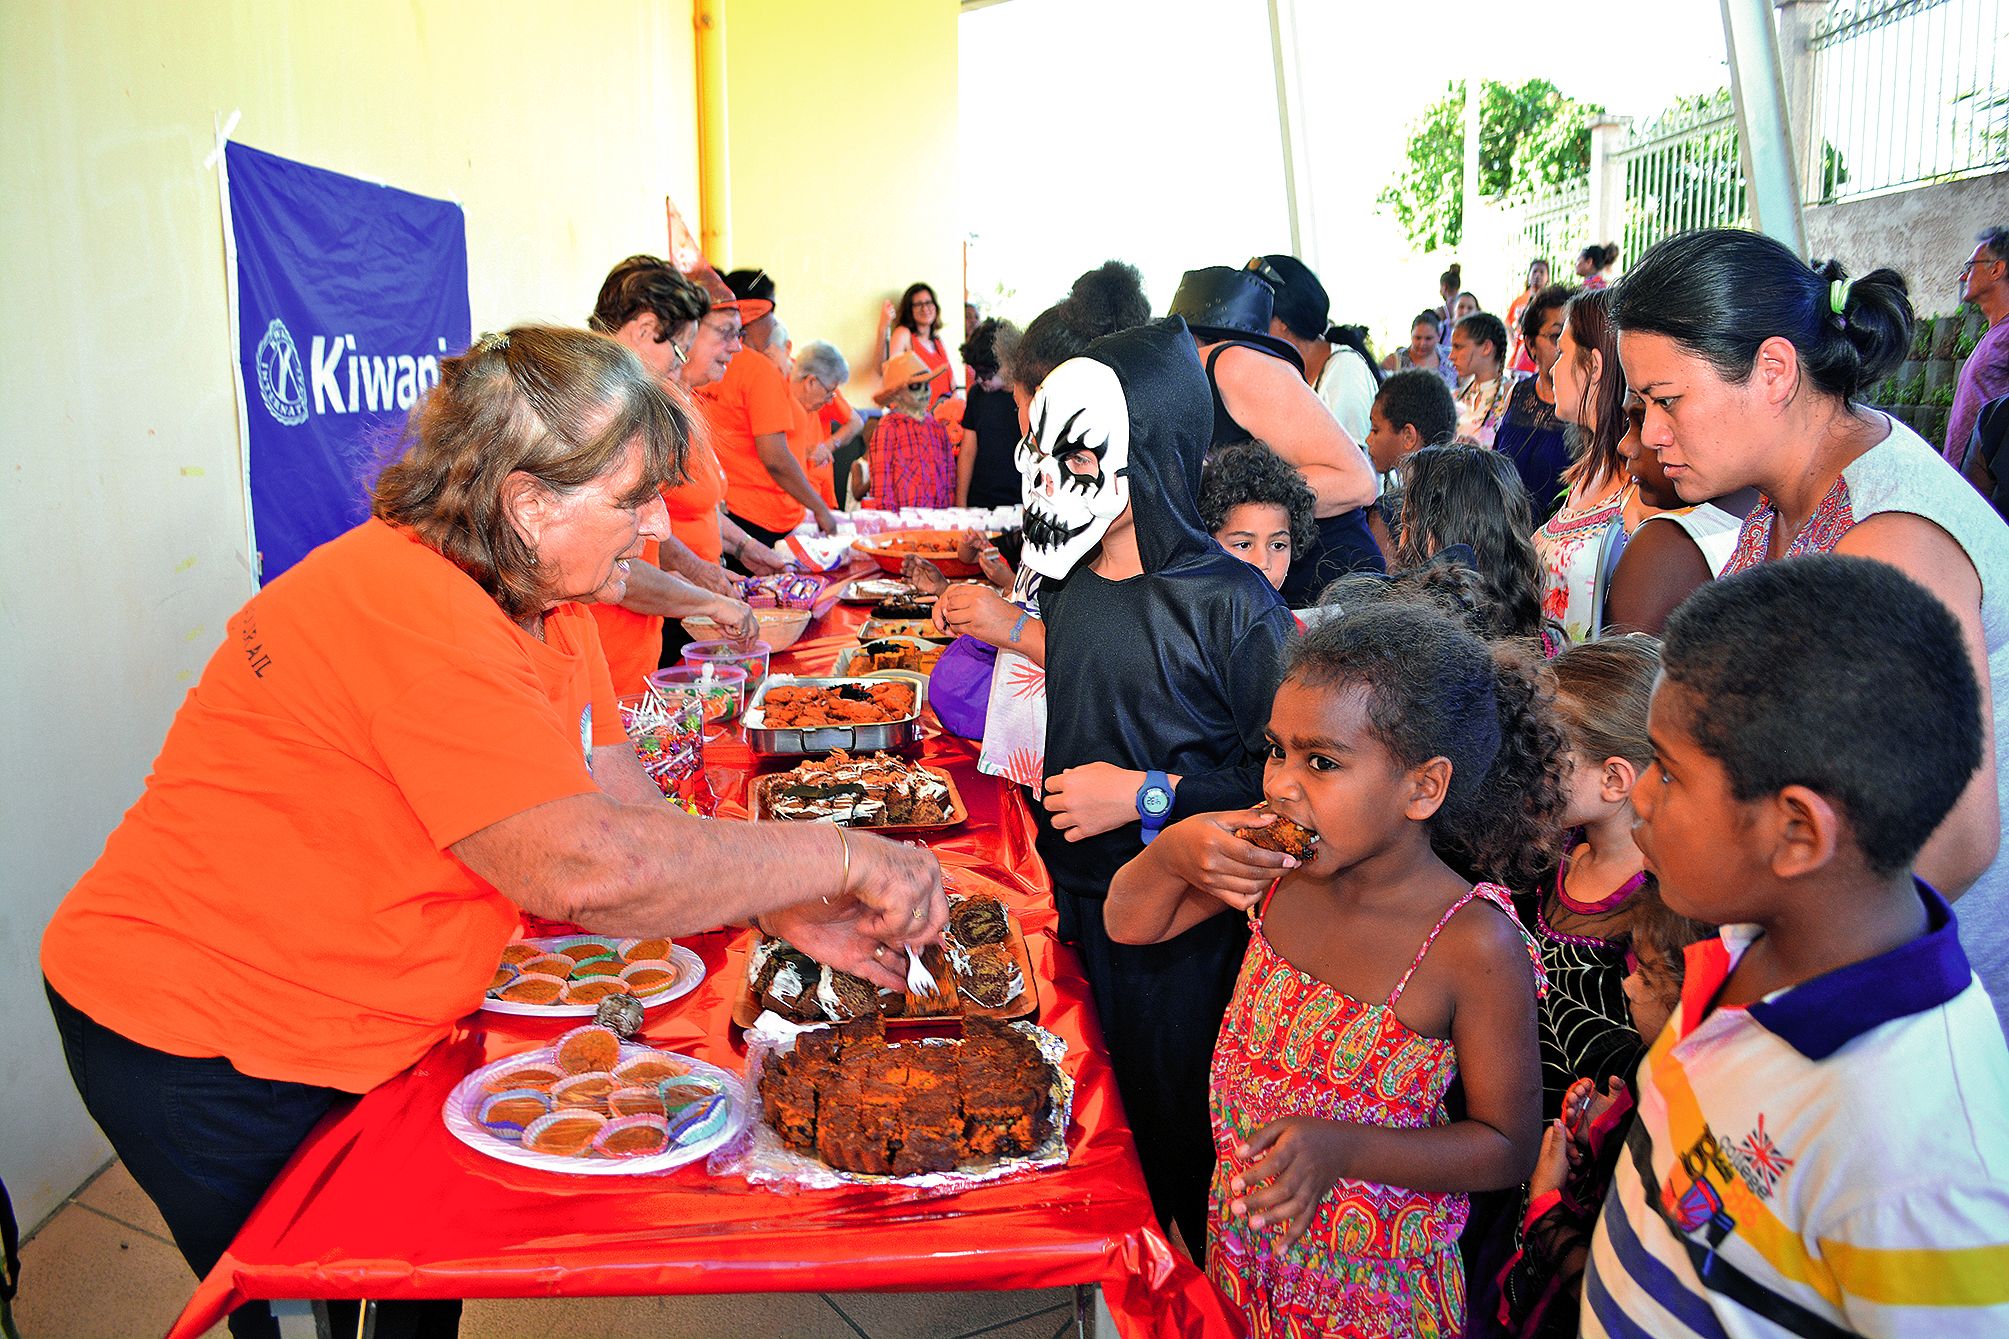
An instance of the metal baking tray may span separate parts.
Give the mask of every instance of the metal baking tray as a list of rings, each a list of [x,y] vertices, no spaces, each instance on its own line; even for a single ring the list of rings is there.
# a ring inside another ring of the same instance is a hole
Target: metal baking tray
[[[934,626],[930,619],[891,619],[874,617],[865,621],[859,632],[860,640],[877,640],[889,637],[907,637],[947,644],[955,641],[955,634],[944,632]]]
[[[758,753],[771,756],[787,756],[829,752],[836,749],[866,751],[899,749],[915,743],[921,738],[920,716],[926,705],[927,677],[906,671],[886,671],[867,678],[855,676],[796,676],[769,674],[746,707],[742,717],[742,731],[748,746]],[[766,727],[762,706],[769,691],[780,686],[834,687],[846,683],[868,685],[894,678],[909,683],[916,693],[914,714],[892,722],[811,727]]]

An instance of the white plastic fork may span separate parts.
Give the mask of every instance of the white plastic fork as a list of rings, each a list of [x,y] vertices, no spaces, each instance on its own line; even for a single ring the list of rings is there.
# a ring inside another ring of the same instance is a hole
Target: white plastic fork
[[[937,994],[937,984],[933,976],[924,965],[919,955],[910,944],[906,950],[909,960],[907,983],[909,993],[918,998],[930,998]]]

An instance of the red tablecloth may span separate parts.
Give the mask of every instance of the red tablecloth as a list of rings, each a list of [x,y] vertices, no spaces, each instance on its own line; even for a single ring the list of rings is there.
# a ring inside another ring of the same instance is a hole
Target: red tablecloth
[[[1056,941],[1050,886],[1033,849],[1031,820],[1021,791],[976,771],[971,747],[946,735],[930,734],[924,758],[951,771],[971,812],[969,822],[932,842],[952,882],[992,882],[1021,918],[1041,997],[1039,1023],[1065,1039],[1076,1091],[1066,1167],[960,1193],[934,1196],[895,1186],[781,1194],[706,1175],[701,1163],[663,1176],[574,1178],[493,1161],[457,1142],[442,1125],[444,1098],[464,1074],[491,1059],[546,1043],[563,1025],[478,1012],[415,1066],[323,1124],[302,1147],[178,1319],[169,1339],[198,1335],[247,1298],[543,1297],[780,1291],[1011,1289],[1098,1283],[1126,1336],[1239,1333],[1216,1290],[1157,1231],[1076,955]],[[744,1051],[729,1018],[749,936],[728,930],[681,941],[703,956],[708,976],[693,994],[649,1015],[644,1039],[737,1070]],[[851,641],[861,613],[841,605],[820,617],[817,638],[776,659],[775,669],[822,670]],[[707,747],[715,778],[738,788],[759,763],[731,737]]]

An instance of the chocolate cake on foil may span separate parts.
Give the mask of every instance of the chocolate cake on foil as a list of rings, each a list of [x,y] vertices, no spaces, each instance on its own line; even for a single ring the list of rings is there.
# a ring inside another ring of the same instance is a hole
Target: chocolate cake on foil
[[[1057,1077],[1031,1037],[1010,1026],[978,1017],[964,1020],[962,1041],[946,1045],[888,1044],[881,1019],[874,1017],[802,1034],[792,1051],[767,1059],[759,1084],[765,1120],[788,1148],[817,1156],[834,1169],[893,1176],[948,1171],[964,1163],[1032,1153],[1051,1131],[1051,1091]]]

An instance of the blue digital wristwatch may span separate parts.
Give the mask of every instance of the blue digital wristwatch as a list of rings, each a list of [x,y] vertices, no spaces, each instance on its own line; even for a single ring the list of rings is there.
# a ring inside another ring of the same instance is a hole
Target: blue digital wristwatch
[[[1146,772],[1146,780],[1137,792],[1136,806],[1142,828],[1142,841],[1147,846],[1164,826],[1172,810],[1174,795],[1172,784],[1168,774],[1159,769]]]

